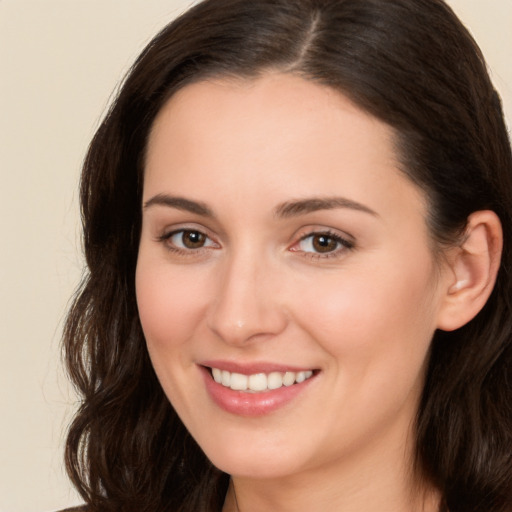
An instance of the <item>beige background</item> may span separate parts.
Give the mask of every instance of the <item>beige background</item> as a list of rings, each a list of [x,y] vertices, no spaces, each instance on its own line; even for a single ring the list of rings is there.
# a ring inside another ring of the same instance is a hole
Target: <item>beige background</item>
[[[185,0],[0,0],[0,231],[1,235],[0,266],[0,323],[2,330],[0,341],[0,512],[49,511],[79,502],[66,480],[62,466],[63,430],[73,410],[74,399],[59,366],[59,343],[63,316],[70,296],[81,275],[82,264],[78,218],[77,187],[80,165],[87,145],[117,83],[138,53],[161,26],[193,2]],[[504,98],[508,121],[512,120],[512,4],[509,0],[451,0],[451,4],[470,28],[486,54],[496,84]]]

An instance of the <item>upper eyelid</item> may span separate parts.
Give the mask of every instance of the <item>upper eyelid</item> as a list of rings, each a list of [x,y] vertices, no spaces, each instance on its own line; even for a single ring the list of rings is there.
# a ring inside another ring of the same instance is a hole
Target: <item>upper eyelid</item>
[[[356,238],[346,231],[330,227],[323,226],[319,226],[315,225],[301,228],[295,232],[292,238],[298,241],[302,240],[310,236],[319,235],[327,235],[344,240],[352,244],[355,244]]]
[[[204,235],[209,239],[213,239],[209,234],[202,230],[191,228],[190,228],[184,227],[186,228],[181,228],[168,230],[164,231],[160,237],[161,238],[169,238],[179,233],[186,232],[195,232],[200,233]]]
[[[177,233],[184,231],[193,231],[201,233],[213,240],[216,238],[214,234],[213,236],[211,230],[203,226],[198,226],[193,223],[184,223],[186,224],[181,224],[169,226],[164,227],[163,229],[159,230],[160,234],[159,233],[158,238],[167,238]]]
[[[315,231],[307,233],[303,235],[299,238],[299,241],[309,238],[309,237],[323,235],[336,239],[344,240],[348,242],[351,241],[349,236],[344,236],[338,233],[334,232],[330,230],[323,230],[318,231]]]
[[[344,237],[330,232],[314,232],[307,235],[303,236],[293,244],[294,246],[312,237],[319,236],[325,236],[332,239],[336,241],[336,243],[340,244],[342,247],[330,252],[332,254],[339,251],[343,249],[351,249],[355,247],[355,243],[351,240],[348,239],[348,237]]]

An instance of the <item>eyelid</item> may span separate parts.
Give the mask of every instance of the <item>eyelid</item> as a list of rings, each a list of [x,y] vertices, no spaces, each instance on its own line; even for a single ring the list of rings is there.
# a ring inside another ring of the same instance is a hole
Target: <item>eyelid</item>
[[[217,237],[216,236],[211,229],[201,224],[194,222],[182,222],[184,223],[176,222],[178,223],[168,224],[157,229],[160,234],[155,235],[159,239],[164,238],[181,231],[196,231],[202,233],[207,236],[213,240]]]

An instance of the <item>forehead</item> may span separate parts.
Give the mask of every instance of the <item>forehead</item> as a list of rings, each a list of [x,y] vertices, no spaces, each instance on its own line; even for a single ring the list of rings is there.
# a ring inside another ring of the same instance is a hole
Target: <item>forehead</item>
[[[358,108],[345,96],[329,87],[289,74],[273,73],[254,80],[220,79],[191,84],[178,91],[164,106],[156,118],[149,138],[145,172],[144,197],[159,193],[196,194],[229,200],[240,197],[240,208],[244,207],[244,201],[259,193],[278,202],[311,195],[330,196],[335,192],[359,202],[380,203],[384,197],[389,204],[405,192],[414,194],[416,202],[421,194],[399,170],[395,148],[395,132],[391,127]]]
[[[292,114],[296,116],[303,116],[311,128],[322,126],[324,130],[334,123],[342,112],[345,117],[350,116],[350,122],[371,124],[386,137],[393,137],[394,131],[389,125],[366,113],[340,92],[318,82],[290,73],[269,72],[253,79],[231,77],[219,78],[195,82],[180,89],[166,102],[154,121],[150,135],[150,141],[156,132],[161,130],[161,124],[170,125],[174,121],[183,127],[192,126],[198,129],[214,122],[220,125],[224,122],[232,127],[238,124],[246,133],[251,128],[258,128],[253,122],[257,119],[260,126],[266,119],[267,125],[277,128],[284,127]],[[250,120],[253,124],[249,125],[245,123]],[[316,121],[316,125],[311,124]]]
[[[174,94],[161,110],[154,121],[148,142],[146,168],[153,167],[155,156],[160,156],[164,149],[176,159],[181,156],[211,158],[215,160],[221,155],[234,151],[235,147],[250,149],[252,158],[271,154],[276,161],[279,156],[295,156],[304,160],[307,152],[314,157],[312,149],[316,147],[322,152],[350,147],[362,157],[385,159],[389,163],[396,165],[393,129],[355,106],[347,97],[329,87],[290,74],[270,73],[254,80],[229,78],[197,82],[186,86]],[[297,146],[298,138],[308,142],[306,146]],[[195,143],[201,142],[201,149]]]

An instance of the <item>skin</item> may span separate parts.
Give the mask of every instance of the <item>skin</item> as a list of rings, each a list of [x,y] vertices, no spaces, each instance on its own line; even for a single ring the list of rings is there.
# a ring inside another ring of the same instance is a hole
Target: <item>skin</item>
[[[149,140],[145,172],[143,220],[136,278],[139,312],[150,355],[162,387],[192,435],[215,465],[232,476],[239,508],[243,511],[306,511],[346,510],[351,512],[437,510],[438,496],[411,468],[414,445],[412,427],[424,381],[425,365],[432,336],[445,312],[447,289],[454,284],[454,273],[435,260],[426,221],[426,203],[422,193],[398,169],[391,128],[358,109],[340,93],[290,74],[268,73],[253,81],[217,80],[188,85],[171,98],[156,118]],[[267,361],[317,370],[317,375],[302,393],[272,413],[250,418],[226,412],[210,399],[198,364],[214,359],[242,362]],[[344,197],[351,204],[282,216],[275,212],[285,203],[312,198]],[[212,216],[152,200],[162,194],[200,203],[209,209]],[[349,240],[349,247],[334,243],[327,253],[315,253],[314,233],[327,233]],[[183,246],[183,228],[206,235],[204,246],[196,249]],[[231,486],[223,511],[237,510]]]

